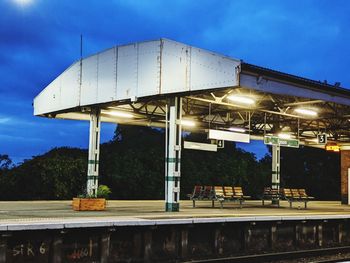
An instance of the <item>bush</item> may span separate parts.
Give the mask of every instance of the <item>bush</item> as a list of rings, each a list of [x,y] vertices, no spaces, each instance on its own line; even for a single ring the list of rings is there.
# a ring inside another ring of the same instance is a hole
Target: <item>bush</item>
[[[109,187],[105,185],[100,185],[97,190],[97,197],[99,198],[103,198],[108,199],[109,195],[112,193]]]

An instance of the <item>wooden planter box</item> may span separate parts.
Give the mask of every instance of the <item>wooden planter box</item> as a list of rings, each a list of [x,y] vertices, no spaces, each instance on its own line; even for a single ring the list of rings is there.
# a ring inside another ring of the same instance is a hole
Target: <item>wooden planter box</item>
[[[106,204],[106,200],[103,198],[73,198],[72,207],[73,205],[73,210],[78,211],[100,211],[105,210]]]

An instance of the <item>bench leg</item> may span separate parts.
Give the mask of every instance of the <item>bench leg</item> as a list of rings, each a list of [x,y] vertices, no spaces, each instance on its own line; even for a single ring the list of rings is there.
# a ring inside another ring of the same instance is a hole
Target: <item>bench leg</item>
[[[242,208],[242,206],[243,200],[241,200],[239,201],[240,205],[241,210]]]
[[[264,207],[264,199],[262,199],[262,204]]]
[[[220,206],[222,210],[223,208],[223,203],[224,202],[220,201]]]
[[[195,208],[195,200],[191,200],[193,201],[193,208]]]
[[[292,202],[290,201],[289,200],[290,208],[292,208]]]
[[[212,208],[214,208],[214,200],[212,200]]]
[[[307,201],[305,201],[304,204],[304,208],[307,209]]]

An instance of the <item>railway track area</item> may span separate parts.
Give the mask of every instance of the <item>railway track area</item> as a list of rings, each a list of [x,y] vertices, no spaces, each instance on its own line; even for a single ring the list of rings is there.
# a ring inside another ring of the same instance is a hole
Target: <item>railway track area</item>
[[[250,255],[233,257],[229,257],[217,259],[196,260],[192,261],[187,261],[186,263],[218,262],[219,263],[268,263],[322,263],[345,262],[350,262],[350,246],[346,246],[340,247],[318,249],[286,252],[274,253],[263,254],[257,255]]]

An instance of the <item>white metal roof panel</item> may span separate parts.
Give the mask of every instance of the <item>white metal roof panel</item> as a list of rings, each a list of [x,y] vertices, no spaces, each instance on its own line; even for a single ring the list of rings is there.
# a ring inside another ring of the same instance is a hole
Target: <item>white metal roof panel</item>
[[[126,46],[118,47],[117,70],[117,100],[121,100],[128,99],[136,95],[137,85],[137,44],[133,44],[135,45],[130,45]]]
[[[156,41],[146,42],[138,44],[138,49],[137,72],[137,97],[150,96],[155,94],[159,94],[160,84],[160,42]]]
[[[117,48],[112,48],[102,53],[98,54],[98,63],[97,67],[98,75],[97,73],[98,78],[97,83],[97,101],[100,103],[116,100],[117,96],[117,92],[116,71],[117,70],[116,65],[117,61],[116,54]]]
[[[237,64],[233,63],[233,60],[226,57],[218,56],[217,54],[208,52],[201,49],[196,48],[192,48],[191,55],[191,90],[197,90],[208,89],[212,87],[226,87],[235,86],[238,80],[237,79],[236,68]],[[209,70],[211,74],[207,74]]]
[[[94,55],[87,58],[82,61],[82,79],[80,97],[80,104],[83,105],[89,105],[93,104],[98,103],[98,85],[97,87],[98,81],[98,55]]]
[[[210,52],[173,41],[163,39],[159,40],[136,43],[112,48],[83,59],[80,68],[80,61],[76,62],[59,76],[40,93],[34,100],[34,114],[39,115],[71,109],[76,107],[138,98],[142,97],[209,89],[224,87],[237,86],[238,82],[236,67],[240,65],[240,61],[232,59]]]
[[[169,41],[164,41],[162,48],[161,71],[161,93],[165,94],[169,93],[189,91],[189,84],[190,60],[190,48],[183,44],[175,42]]]

